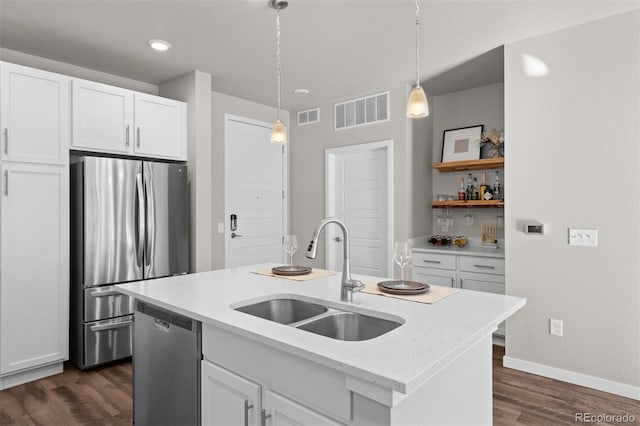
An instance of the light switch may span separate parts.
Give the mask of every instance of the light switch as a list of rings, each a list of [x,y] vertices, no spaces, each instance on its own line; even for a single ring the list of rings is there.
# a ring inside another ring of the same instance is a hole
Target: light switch
[[[597,230],[595,229],[569,228],[569,245],[578,246],[597,247]]]

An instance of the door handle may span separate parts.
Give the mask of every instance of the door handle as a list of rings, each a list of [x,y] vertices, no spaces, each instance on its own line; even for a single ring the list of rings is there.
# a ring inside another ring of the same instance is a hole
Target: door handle
[[[4,153],[8,155],[8,149],[9,141],[8,128],[5,128],[4,131],[4,136],[5,142],[4,149]]]
[[[426,263],[431,263],[440,264],[441,262],[441,261],[425,259],[422,261]]]
[[[89,294],[93,297],[99,297],[118,296],[122,296],[123,294],[115,290],[111,290],[103,291],[95,290]]]
[[[255,406],[253,404],[249,404],[249,402],[250,401],[246,400],[244,402],[244,426],[249,426],[249,409],[251,409]]]
[[[234,232],[232,232],[230,236],[232,237],[230,238],[234,238],[243,237],[243,235],[237,234]]]
[[[266,420],[270,418],[271,416],[271,414],[266,415],[266,410],[264,409],[262,409],[261,414],[261,424],[262,426],[266,426]]]
[[[134,322],[131,320],[127,320],[129,321],[120,322],[113,324],[109,324],[95,325],[90,327],[91,332],[92,331],[103,331],[112,329],[125,327],[128,326]]]
[[[140,127],[137,127],[136,134],[137,138],[137,142],[136,143],[138,148],[140,148],[140,142],[141,144],[140,137]]]
[[[155,198],[149,196],[149,194],[153,194],[153,180],[152,175],[148,172],[152,169],[149,168],[143,177],[145,209],[145,221],[146,233],[145,237],[144,260],[145,266],[151,265],[152,259],[152,252],[155,252],[155,236],[156,232],[155,215]]]
[[[474,264],[473,265],[474,267],[481,268],[495,269],[495,266],[491,265]]]
[[[144,244],[144,240],[146,231],[145,220],[145,209],[144,196],[143,191],[144,191],[142,179],[142,174],[138,173],[136,176],[136,180],[138,200],[138,230],[137,253],[137,262],[138,266],[143,266]]]
[[[130,126],[128,125],[127,124],[125,133],[126,139],[126,145],[127,147],[130,146]]]
[[[454,281],[454,277],[451,277],[451,287],[453,288],[455,283]]]
[[[8,196],[8,170],[5,170],[4,174],[5,188],[4,192],[5,196]]]
[[[339,243],[343,241],[341,237],[338,236],[334,238],[334,242],[335,241]]]
[[[460,287],[462,290],[463,286],[463,278],[460,278]]]
[[[170,327],[170,323],[166,322],[166,321],[155,318],[154,319],[154,326],[162,330],[163,331],[169,331]]]

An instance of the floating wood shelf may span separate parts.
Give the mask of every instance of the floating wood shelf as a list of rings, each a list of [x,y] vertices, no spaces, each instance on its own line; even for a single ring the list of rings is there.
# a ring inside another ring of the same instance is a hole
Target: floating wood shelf
[[[457,200],[453,201],[432,201],[432,208],[461,208],[480,207],[497,208],[504,207],[504,200],[478,200],[464,201]]]
[[[474,160],[461,161],[441,163],[433,163],[432,168],[440,171],[441,172],[450,172],[474,170],[491,169],[499,169],[504,168],[504,156],[499,158],[493,158]]]

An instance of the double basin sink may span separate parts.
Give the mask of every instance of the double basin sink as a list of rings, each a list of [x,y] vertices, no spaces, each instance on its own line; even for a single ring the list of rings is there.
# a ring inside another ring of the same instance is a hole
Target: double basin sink
[[[286,297],[281,297],[234,308],[234,310],[320,335],[339,340],[348,341],[362,341],[372,339],[389,332],[402,325],[402,321],[396,321],[327,306],[323,304]]]

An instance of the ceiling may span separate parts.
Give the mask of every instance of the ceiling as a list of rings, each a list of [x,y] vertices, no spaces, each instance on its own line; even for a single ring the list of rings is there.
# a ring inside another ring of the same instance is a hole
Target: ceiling
[[[269,105],[276,105],[275,60],[275,11],[269,8],[266,0],[137,0],[86,0],[64,1],[0,0],[0,46],[7,48],[149,83],[156,84],[193,70],[198,70],[213,74],[213,90]],[[415,8],[413,0],[289,0],[289,7],[281,13],[282,39],[282,107],[294,111],[360,96],[412,82],[415,78]],[[624,1],[539,0],[535,1],[507,0],[489,1],[419,0],[422,17],[420,80],[428,80],[502,45],[640,7],[640,0]],[[475,78],[486,79],[495,67],[490,55],[472,62],[477,72],[459,72],[458,80],[473,88]],[[147,39],[164,38],[174,46],[162,54],[148,49]],[[299,98],[292,91],[298,88],[306,88],[312,93]],[[446,88],[457,87],[455,81],[439,81]]]

